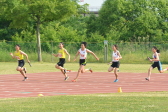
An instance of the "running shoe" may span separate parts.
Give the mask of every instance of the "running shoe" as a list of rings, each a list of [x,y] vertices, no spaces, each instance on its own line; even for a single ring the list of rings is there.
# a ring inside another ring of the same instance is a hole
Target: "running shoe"
[[[92,74],[93,72],[93,71],[90,67],[89,70]]]
[[[65,77],[64,81],[67,81],[69,77],[67,77],[69,76]]]
[[[71,70],[66,70],[67,72],[71,72]]]
[[[25,73],[27,72],[26,68],[23,69]]]
[[[148,81],[150,80],[148,78],[144,78]]]
[[[22,81],[26,81],[28,78],[29,77],[24,77],[24,80]]]
[[[117,79],[115,80],[114,81],[114,82],[118,82],[120,80]]]
[[[72,79],[72,82],[76,82],[77,80],[78,79],[74,79],[73,81]]]

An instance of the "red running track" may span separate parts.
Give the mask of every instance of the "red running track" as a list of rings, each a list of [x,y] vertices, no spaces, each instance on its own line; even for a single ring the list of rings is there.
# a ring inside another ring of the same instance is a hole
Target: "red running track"
[[[118,88],[121,87],[123,92],[137,92],[158,91],[168,91],[168,74],[165,73],[161,74],[157,73],[153,73],[150,81],[146,81],[145,78],[147,75],[147,73],[119,73],[119,82],[114,83],[114,75],[113,73],[103,72],[85,73],[80,75],[79,80],[76,82],[71,82],[75,77],[76,76],[76,72],[72,72],[68,73],[69,77],[68,81],[64,81],[64,79],[63,75],[59,72],[52,72],[50,73],[41,73],[27,74],[27,75],[29,79],[26,81],[22,81],[23,77],[19,74],[5,75],[0,75],[0,98],[5,98],[26,97],[35,97],[39,94],[43,94],[44,96],[65,95],[87,94],[100,93],[114,93],[118,92]]]

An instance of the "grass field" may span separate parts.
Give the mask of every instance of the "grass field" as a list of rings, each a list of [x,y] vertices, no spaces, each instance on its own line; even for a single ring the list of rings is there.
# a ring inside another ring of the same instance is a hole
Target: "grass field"
[[[52,96],[36,97],[22,98],[4,98],[0,99],[0,112],[167,112],[168,110],[167,101],[168,103],[168,92],[164,91],[166,92],[156,92],[134,93],[116,93],[102,94],[80,95],[74,95]],[[35,62],[37,63],[32,63],[32,68],[31,66],[30,68],[28,64],[26,64],[27,69],[29,70],[28,73],[49,72],[56,72],[60,71],[54,68],[55,64],[56,63],[41,63]],[[151,64],[121,64],[120,71],[120,72],[147,73],[147,69],[149,68]],[[17,74],[21,75],[15,69],[17,65],[17,63],[9,62],[2,62],[1,61],[0,66],[1,75],[4,74]],[[92,67],[95,72],[107,72],[108,67],[111,66],[104,63],[88,63],[86,68]],[[77,71],[78,67],[78,63],[66,63],[65,67],[74,71]],[[163,68],[167,67],[168,65],[163,65]],[[153,72],[158,72],[156,68]]]
[[[49,72],[58,72],[59,70],[55,68],[55,64],[57,63],[47,63],[45,62],[41,63],[35,62],[33,63],[32,61],[32,67],[29,66],[27,62],[25,66],[27,68],[28,72],[28,73],[32,73]],[[120,72],[124,72],[125,74],[125,72],[136,73],[147,73],[148,69],[151,65],[152,64],[121,64],[120,67]],[[18,74],[20,73],[15,70],[15,69],[17,66],[17,62],[13,63],[15,62],[0,62],[0,67],[1,75],[4,74]],[[108,69],[110,65],[107,65],[107,63],[87,63],[86,68],[90,68],[90,67],[94,70],[92,71],[99,72],[107,72]],[[66,63],[65,66],[65,68],[69,69],[73,71],[77,71],[79,66],[79,64],[77,63]],[[165,68],[168,67],[168,64],[165,64],[161,67]],[[152,72],[156,73],[158,72],[157,68],[152,71]]]
[[[102,94],[82,95],[54,96],[39,97],[23,98],[16,98],[0,99],[0,111],[3,112],[167,112],[168,110],[167,101],[168,103],[168,92],[147,92],[143,93],[122,93]]]

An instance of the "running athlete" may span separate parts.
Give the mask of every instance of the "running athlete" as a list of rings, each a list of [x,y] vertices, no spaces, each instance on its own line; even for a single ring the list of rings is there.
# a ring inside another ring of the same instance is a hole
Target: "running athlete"
[[[27,62],[31,63],[30,62],[28,58],[28,55],[22,51],[21,50],[20,46],[18,45],[15,46],[16,51],[13,53],[15,54],[11,53],[10,54],[12,57],[13,58],[18,60],[18,67],[15,69],[18,71],[23,75],[24,79],[23,81],[27,81],[25,80],[29,78],[26,76],[26,72],[27,72],[25,67],[24,66],[25,62],[24,61],[24,56],[26,56]]]
[[[81,73],[85,73],[83,72],[90,71],[92,73],[93,72],[90,67],[90,69],[85,69],[86,63],[87,53],[91,53],[98,61],[99,59],[93,52],[86,48],[87,44],[86,42],[82,42],[81,45],[81,47],[76,54],[74,61],[76,61],[77,56],[80,55],[80,60],[79,61],[80,67],[79,67],[77,75],[75,79],[73,80],[72,81],[72,82],[76,82],[80,74]]]
[[[113,51],[112,56],[112,62],[108,63],[111,64],[111,63],[113,64],[109,67],[108,72],[110,72],[114,70],[114,72],[116,79],[115,78],[114,82],[118,82],[119,81],[118,76],[117,70],[118,70],[120,65],[119,60],[122,59],[122,55],[121,57],[119,50],[118,52],[118,48],[117,45],[113,45],[112,47]]]
[[[65,81],[69,78],[67,74],[66,73],[67,71],[64,67],[65,62],[66,54],[68,55],[68,61],[70,61],[70,55],[64,47],[64,44],[61,42],[60,41],[59,48],[60,48],[57,54],[52,54],[56,57],[59,57],[59,61],[55,66],[55,68],[60,69],[63,74],[65,77],[64,81],[65,79]]]
[[[154,46],[152,49],[152,50],[154,54],[153,55],[153,59],[150,59],[148,56],[148,58],[150,62],[154,62],[148,70],[148,76],[149,77],[145,78],[148,82],[150,79],[152,68],[153,70],[156,66],[157,67],[159,72],[162,73],[163,73],[163,72],[168,70],[168,66],[167,68],[162,70],[162,67],[159,56],[160,55],[160,51],[157,49],[158,48]]]

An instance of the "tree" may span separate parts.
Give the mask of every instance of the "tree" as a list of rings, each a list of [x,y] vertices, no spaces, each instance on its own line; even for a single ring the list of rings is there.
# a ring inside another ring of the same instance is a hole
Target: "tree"
[[[106,37],[110,34],[118,32],[116,36],[120,39],[117,40],[124,41],[134,41],[138,42],[143,41],[154,41],[159,40],[155,38],[163,38],[163,37],[168,30],[168,21],[167,23],[168,17],[168,0],[106,0],[103,5],[99,12],[99,17],[96,19],[95,26],[99,25],[96,29],[95,31],[99,31],[99,35],[100,34]]]
[[[33,22],[35,26],[36,30],[37,41],[38,57],[38,61],[42,61],[41,52],[40,32],[40,25],[43,23],[53,21],[60,21],[65,19],[71,16],[76,13],[76,7],[74,2],[70,0],[7,0],[5,1],[6,5],[6,17],[10,20],[12,20],[10,26],[16,28],[23,28],[27,26],[30,22]]]

